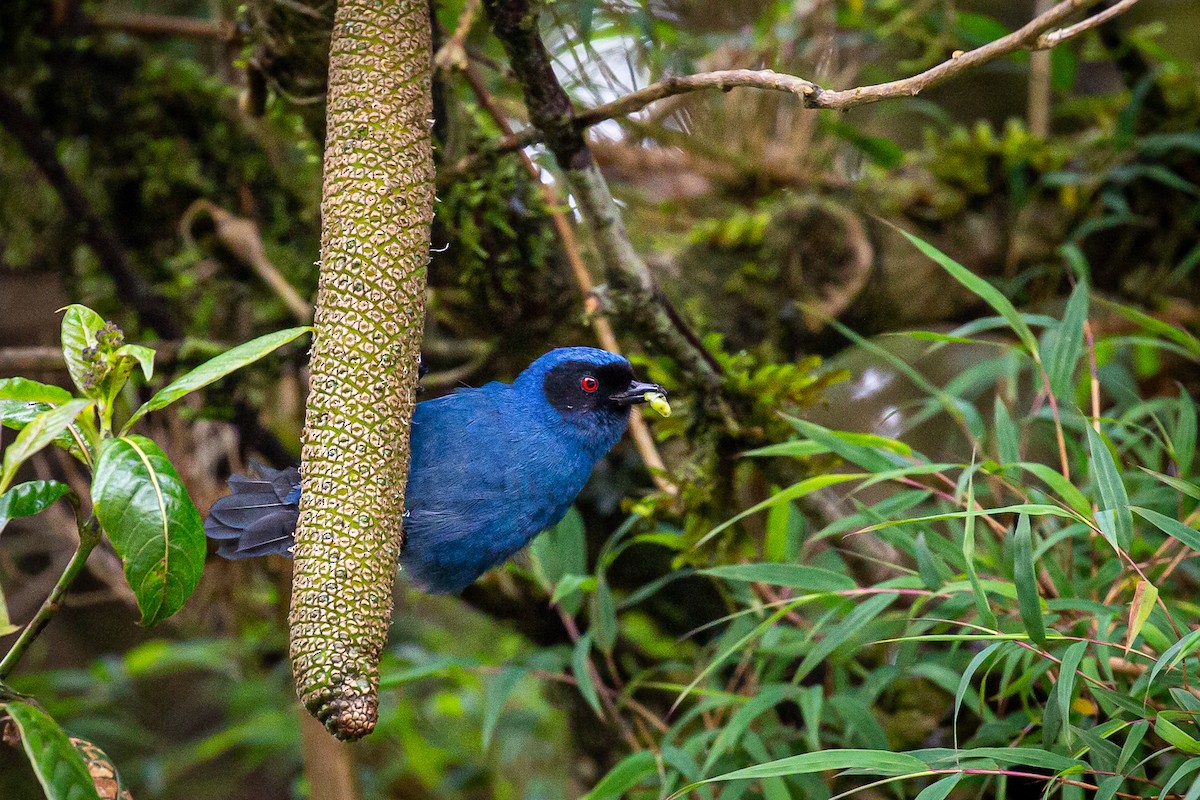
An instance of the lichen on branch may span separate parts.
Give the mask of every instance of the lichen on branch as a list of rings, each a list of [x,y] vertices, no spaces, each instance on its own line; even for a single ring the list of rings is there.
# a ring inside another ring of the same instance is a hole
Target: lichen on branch
[[[340,0],[331,40],[322,216],[321,263],[303,451],[301,514],[296,540],[290,624],[293,671],[301,701],[338,738],[356,739],[372,731],[377,717],[378,666],[392,613],[392,593],[402,541],[401,519],[409,456],[409,432],[414,404],[433,203],[434,178],[429,121],[431,113],[431,48],[428,4],[423,0]]]

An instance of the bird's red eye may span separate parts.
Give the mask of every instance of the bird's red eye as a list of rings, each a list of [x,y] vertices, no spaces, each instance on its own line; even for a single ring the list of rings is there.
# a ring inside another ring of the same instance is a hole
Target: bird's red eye
[[[590,375],[581,378],[581,388],[586,392],[590,393],[595,392],[598,388],[598,382],[596,378]]]

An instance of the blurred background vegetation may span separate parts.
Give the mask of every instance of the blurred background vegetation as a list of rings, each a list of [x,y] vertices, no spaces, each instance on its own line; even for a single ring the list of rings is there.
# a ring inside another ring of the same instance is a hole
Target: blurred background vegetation
[[[286,660],[287,561],[209,562],[199,588],[181,614],[153,629],[140,629],[115,553],[101,549],[14,679],[72,733],[103,746],[136,798],[318,798],[347,769],[360,798],[660,797],[699,779],[826,748],[923,751],[924,775],[875,787],[872,778],[781,767],[758,777],[695,789],[698,797],[894,797],[1189,796],[1200,749],[1190,630],[1197,625],[1195,396],[1200,387],[1200,6],[1191,0],[1143,0],[1131,11],[1049,53],[1006,57],[918,96],[839,113],[803,110],[792,96],[747,90],[682,95],[591,130],[591,147],[666,298],[718,363],[740,425],[735,433],[707,429],[680,366],[615,331],[640,368],[668,387],[681,414],[651,424],[678,494],[657,488],[628,441],[598,469],[573,514],[517,561],[455,598],[422,596],[399,584],[378,732],[348,749],[301,721]],[[325,69],[333,0],[12,1],[0,7],[0,373],[63,384],[55,309],[79,301],[120,322],[129,341],[158,343],[164,377],[251,336],[305,322],[316,282]],[[473,158],[526,115],[503,52],[481,17],[465,40],[469,69],[437,72],[434,129],[439,186],[428,297],[425,397],[513,375],[548,347],[595,342],[559,235],[541,184],[556,181],[551,158],[535,146],[536,182],[516,155]],[[768,67],[839,88],[905,77],[1018,28],[1036,11],[1033,0],[678,0],[626,2],[559,0],[544,7],[543,32],[560,78],[581,108],[612,99],[669,74]],[[202,511],[252,457],[280,466],[297,459],[306,381],[304,352],[291,347],[143,425],[169,453]],[[70,511],[58,508],[8,526],[0,540],[0,585],[12,620],[25,622],[46,596],[75,545]],[[21,752],[0,746],[0,798],[39,796]],[[900,228],[937,248],[1021,309],[1020,315],[911,244]],[[64,453],[42,452],[27,476],[83,481]],[[438,0],[434,41],[447,42],[465,4]],[[585,230],[584,259],[602,274]]]

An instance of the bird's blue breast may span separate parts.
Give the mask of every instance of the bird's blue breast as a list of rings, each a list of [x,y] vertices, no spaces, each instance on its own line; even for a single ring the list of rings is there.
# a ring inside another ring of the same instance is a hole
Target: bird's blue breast
[[[598,437],[585,437],[543,404],[529,403],[509,385],[491,384],[473,392],[455,394],[418,404],[413,420],[410,467],[404,524],[407,540],[401,556],[402,573],[429,591],[454,592],[463,589],[484,572],[522,549],[536,534],[560,521],[583,486],[596,462],[623,433],[624,423]]]

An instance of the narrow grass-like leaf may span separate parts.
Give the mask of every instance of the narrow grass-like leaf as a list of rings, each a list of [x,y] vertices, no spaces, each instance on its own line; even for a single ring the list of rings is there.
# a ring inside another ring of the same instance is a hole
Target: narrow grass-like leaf
[[[1176,491],[1184,495],[1200,501],[1200,487],[1194,483],[1157,472],[1140,466],[1140,469]]]
[[[759,688],[754,695],[725,722],[709,749],[706,759],[701,769],[701,773],[707,773],[722,754],[735,745],[752,722],[765,712],[772,710],[784,701],[799,699],[805,689],[791,684],[772,684]]]
[[[1045,367],[1052,391],[1061,400],[1068,402],[1072,399],[1076,367],[1084,351],[1084,325],[1087,319],[1089,294],[1087,282],[1079,281],[1073,290],[1066,306],[1062,322],[1047,334],[1048,347],[1045,356]]]
[[[488,683],[485,692],[482,726],[481,731],[482,745],[485,750],[489,747],[492,736],[498,723],[506,701],[519,682],[528,672],[528,668],[523,666],[509,666],[501,669],[498,675]]]
[[[262,336],[237,346],[224,353],[213,358],[172,382],[155,394],[134,413],[122,431],[127,433],[137,421],[145,414],[165,407],[186,395],[219,380],[231,373],[254,362],[312,330],[308,325],[280,331]]]
[[[971,687],[971,683],[975,673],[996,651],[1007,642],[997,641],[989,645],[979,652],[975,654],[963,672],[956,690],[953,707],[953,736],[956,749],[958,741],[958,728],[957,721],[966,693]]]
[[[657,772],[657,763],[653,751],[644,750],[628,755],[623,759],[599,781],[593,789],[581,798],[581,800],[618,800],[626,795],[628,791]]]
[[[1014,306],[1000,291],[987,281],[969,270],[932,245],[903,230],[896,228],[900,233],[922,252],[934,261],[953,277],[986,302],[1005,320],[1036,361],[1040,360],[1037,338]]]
[[[945,800],[962,779],[964,773],[955,773],[944,777],[926,787],[916,796],[915,800]]]
[[[602,714],[598,693],[593,681],[593,675],[589,668],[592,643],[591,633],[584,633],[574,645],[572,657],[572,671],[575,677],[578,688],[582,696],[598,717]]]
[[[1041,747],[976,747],[957,751],[958,758],[987,758],[1006,765],[1023,765],[1052,770],[1056,772],[1076,771],[1087,766],[1082,761],[1057,754]]]
[[[1058,703],[1063,719],[1063,730],[1067,746],[1071,746],[1071,727],[1069,723],[1069,717],[1077,676],[1077,672],[1087,649],[1088,643],[1084,641],[1079,641],[1068,647],[1062,658],[1060,667],[1058,680],[1055,687],[1058,698]]]
[[[58,407],[42,413],[23,428],[4,452],[3,462],[0,468],[0,495],[6,491],[21,464],[30,457],[53,442],[59,435],[65,431],[78,416],[93,405],[92,400],[71,400]]]
[[[1131,307],[1127,305],[1099,298],[1102,304],[1112,309],[1149,332],[1173,342],[1181,347],[1195,360],[1200,360],[1200,340],[1186,331]]]
[[[206,549],[201,516],[187,493],[185,486],[164,452],[151,439],[134,435],[104,441],[96,467],[92,489],[96,517],[124,563],[126,576],[138,602],[143,625],[153,625],[178,611],[196,586],[202,570]]]
[[[1100,781],[1095,794],[1092,800],[1112,800],[1118,790],[1124,781],[1124,777],[1120,775],[1115,775],[1107,777]]]
[[[1159,800],[1164,800],[1171,795],[1171,790],[1179,783],[1188,776],[1200,769],[1200,759],[1189,759],[1181,763],[1179,767],[1164,784],[1159,794]]]
[[[716,526],[700,538],[692,547],[697,549],[728,528],[747,517],[768,509],[778,504],[795,500],[827,487],[854,480],[860,480],[870,477],[870,474],[825,474],[806,479],[774,494],[765,500],[737,514]]]
[[[849,576],[826,569],[795,564],[772,563],[724,565],[701,570],[698,573],[727,580],[762,583],[787,587],[809,592],[832,592],[852,590],[857,586]]]
[[[829,452],[828,448],[818,442],[812,441],[793,440],[769,445],[742,453],[742,457],[787,457],[806,458]]]
[[[997,446],[997,453],[1001,464],[1006,466],[1020,461],[1020,439],[1018,431],[1012,420],[1007,408],[1000,398],[996,397],[994,401],[994,434]]]
[[[1106,538],[1114,537],[1110,544],[1124,551],[1128,551],[1133,539],[1133,523],[1130,511],[1128,494],[1116,464],[1103,439],[1090,425],[1086,427],[1091,456],[1090,461],[1092,477],[1100,495],[1101,511],[1112,511],[1112,532],[1106,532],[1107,525],[1099,524]]]
[[[1154,685],[1157,677],[1162,670],[1175,668],[1185,658],[1200,647],[1200,629],[1189,632],[1181,638],[1181,639],[1164,651],[1154,664],[1149,674],[1149,685]]]
[[[598,647],[605,652],[611,652],[615,644],[618,632],[615,603],[608,583],[602,578],[598,578],[596,587],[591,599],[590,630]]]
[[[1200,434],[1198,427],[1196,403],[1185,390],[1181,387],[1178,402],[1179,408],[1176,425],[1171,438],[1173,455],[1180,475],[1190,475],[1196,451],[1197,439]]]
[[[1200,552],[1200,532],[1175,519],[1149,509],[1131,505],[1129,509],[1152,524],[1164,533],[1180,541],[1194,551]]]
[[[1160,713],[1155,719],[1154,732],[1161,738],[1183,752],[1193,755],[1200,755],[1200,742],[1172,723],[1164,714]]]
[[[806,655],[792,677],[793,682],[800,682],[819,664],[823,661],[836,649],[860,633],[874,618],[895,601],[896,597],[890,594],[874,595],[862,602],[840,622],[827,628],[825,635]]]
[[[1013,558],[1014,581],[1017,591],[1018,609],[1024,626],[1032,641],[1040,645],[1044,644],[1046,640],[1044,623],[1041,611],[1041,599],[1037,589],[1036,570],[1033,559],[1032,534],[1028,514],[1019,514],[1014,537]]]
[[[1133,645],[1154,608],[1159,594],[1158,589],[1148,581],[1138,579],[1134,596],[1129,609],[1125,646],[1127,652]]]
[[[737,770],[688,785],[671,796],[678,797],[701,785],[718,782],[807,774],[832,770],[853,769],[864,774],[881,775],[906,775],[927,774],[928,768],[924,762],[909,754],[878,750],[841,749],[800,754]]]
[[[1091,505],[1084,494],[1056,470],[1046,465],[1032,462],[1021,462],[1018,466],[1023,470],[1033,474],[1044,482],[1085,521],[1091,512]]]
[[[12,701],[0,707],[14,722],[20,735],[22,745],[47,800],[99,800],[99,796],[83,755],[73,746],[67,734],[48,714],[33,705],[19,701]]]
[[[22,483],[12,487],[0,497],[0,532],[2,532],[8,521],[16,518],[35,515],[51,505],[57,500],[71,492],[70,487],[60,482],[36,480]]]
[[[1124,771],[1135,753],[1137,753],[1145,734],[1149,728],[1149,722],[1145,720],[1139,720],[1129,727],[1128,731],[1115,767],[1115,771],[1120,772]]]
[[[973,598],[982,624],[994,630],[998,628],[998,621],[991,608],[974,563],[975,553],[975,535],[976,507],[972,477],[969,479],[965,501],[967,511],[965,517],[962,550],[967,573],[972,589]]]

